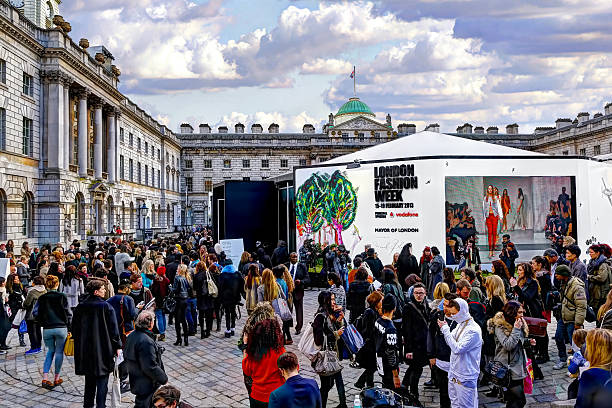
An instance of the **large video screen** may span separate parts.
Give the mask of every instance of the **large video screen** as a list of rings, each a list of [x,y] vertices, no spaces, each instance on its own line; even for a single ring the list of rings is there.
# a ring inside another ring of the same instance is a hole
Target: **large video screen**
[[[533,256],[540,255],[548,248],[556,237],[569,235],[576,238],[575,193],[575,177],[515,177],[481,176],[445,177],[446,237],[446,256],[447,264],[460,265],[469,260],[472,246],[478,249],[481,261],[484,265],[498,258],[505,244],[502,239],[505,234],[510,235],[510,241],[518,251],[520,260],[530,260]]]

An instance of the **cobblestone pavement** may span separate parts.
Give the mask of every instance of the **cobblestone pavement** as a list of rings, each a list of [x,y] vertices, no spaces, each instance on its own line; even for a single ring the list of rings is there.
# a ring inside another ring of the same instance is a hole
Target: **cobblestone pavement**
[[[175,341],[174,328],[168,328],[166,342],[162,343],[165,348],[163,359],[170,383],[181,388],[184,399],[195,407],[248,407],[248,396],[244,387],[241,369],[241,352],[236,348],[237,336],[229,339],[224,338],[223,331],[213,333],[210,338],[202,341],[199,337],[190,337],[190,346],[175,347],[171,344]],[[65,357],[62,372],[63,384],[50,391],[40,387],[45,352],[32,356],[23,356],[27,348],[19,347],[16,332],[12,329],[8,344],[13,347],[7,355],[0,355],[0,391],[2,407],[81,407],[84,386],[84,377],[74,376],[73,357]],[[566,370],[553,371],[551,362],[542,366],[546,379],[536,382],[533,395],[527,396],[528,407],[549,407],[551,401],[566,399],[567,390],[570,380],[566,375]],[[358,391],[353,385],[361,371],[345,363],[343,372],[348,404],[352,407],[352,402]],[[309,322],[316,308],[317,290],[308,290],[305,296],[305,321]],[[286,348],[298,354],[303,375],[317,379],[308,362],[297,350],[298,336],[294,336],[294,344]],[[439,397],[436,392],[421,387],[421,401],[428,407],[439,407]],[[482,387],[480,394],[480,405],[484,407],[504,407],[502,403],[483,395],[489,387]],[[550,354],[553,359],[557,354],[553,338],[555,323],[549,325],[550,343]],[[328,406],[333,407],[339,403],[335,388],[330,391]],[[133,396],[129,393],[123,395],[124,406],[132,406]],[[245,318],[245,312],[237,325],[237,333],[241,332]],[[425,368],[420,384],[429,379],[429,369]]]

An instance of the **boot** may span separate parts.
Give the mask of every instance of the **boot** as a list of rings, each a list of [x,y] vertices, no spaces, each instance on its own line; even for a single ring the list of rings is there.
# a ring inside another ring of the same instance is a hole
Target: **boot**
[[[172,344],[175,346],[180,346],[182,345],[182,341],[181,337],[177,337],[177,340]]]
[[[217,320],[216,325],[216,331],[219,332],[221,330],[220,325],[221,321],[220,323],[220,320]]]
[[[184,345],[187,346],[189,345],[188,340],[188,335],[187,333],[184,337]]]
[[[206,332],[203,330],[201,330],[201,339],[205,339],[206,337]]]
[[[211,332],[209,331],[211,330],[206,330],[205,335],[204,333],[204,338],[206,338],[210,337]]]

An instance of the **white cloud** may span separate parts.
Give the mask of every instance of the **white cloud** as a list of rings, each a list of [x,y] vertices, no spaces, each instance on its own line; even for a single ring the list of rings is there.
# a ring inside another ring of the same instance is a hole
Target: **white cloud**
[[[301,69],[301,74],[323,74],[327,75],[332,74],[338,75],[343,74],[348,75],[352,70],[352,65],[348,61],[332,58],[327,59],[317,58],[316,59],[303,63]]]

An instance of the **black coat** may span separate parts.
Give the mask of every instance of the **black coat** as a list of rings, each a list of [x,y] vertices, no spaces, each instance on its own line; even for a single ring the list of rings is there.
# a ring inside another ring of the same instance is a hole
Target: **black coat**
[[[519,302],[522,303],[525,310],[525,316],[538,318],[542,318],[542,304],[538,288],[538,282],[533,279],[527,279],[522,289],[518,285],[514,287],[514,291],[517,295]]]
[[[305,264],[298,262],[296,267],[297,269],[295,273],[294,281],[295,287],[293,292],[293,296],[294,300],[299,300],[303,299],[305,287],[310,284],[310,277],[308,273],[308,270]],[[287,262],[285,265],[290,273],[291,275],[291,263]],[[301,282],[299,284],[295,283],[297,279]]]
[[[369,257],[365,259],[365,261],[368,265],[375,279],[381,282],[382,282],[382,278],[381,274],[384,267],[380,259],[372,257]]]
[[[222,272],[219,277],[219,299],[221,304],[225,306],[231,306],[239,304],[244,292],[244,280],[242,276],[239,272]]]
[[[432,360],[433,358],[448,362],[450,361],[451,350],[446,342],[437,322],[439,315],[443,314],[443,312],[439,310],[435,310],[431,315],[429,323],[429,328],[427,342],[427,357]],[[451,331],[455,329],[457,325],[457,323],[451,320],[445,319]]]
[[[38,313],[35,319],[40,326],[44,328],[61,328],[70,326],[71,315],[71,311],[68,305],[68,301],[66,296],[64,293],[53,290],[49,290],[38,298]]]
[[[409,275],[413,274],[420,275],[420,270],[417,259],[414,255],[410,255],[405,257],[400,256],[398,259],[397,266],[398,281],[399,281],[404,291],[407,291],[408,288],[405,282],[405,280]]]
[[[410,302],[407,302],[403,310],[402,319],[402,329],[404,353],[413,353],[413,358],[405,361],[410,364],[414,364],[422,366],[427,365],[427,349],[428,327],[430,319],[431,310],[426,300],[421,304],[418,304],[413,296]]]
[[[197,309],[203,311],[210,310],[214,308],[214,298],[208,294],[208,283],[206,273],[202,271],[198,273],[193,276],[193,286],[197,299]]]
[[[130,388],[132,393],[136,395],[148,395],[153,393],[159,386],[167,383],[168,378],[165,372],[161,357],[162,351],[154,339],[154,335],[147,331],[140,329],[136,329],[127,337],[124,355],[128,365]]]
[[[178,265],[179,267],[179,262],[175,260],[171,261],[173,262],[167,264],[166,267],[166,276],[170,282],[174,282],[174,279],[177,273]]]
[[[536,279],[538,280],[540,287],[540,291],[541,299],[543,303],[544,309],[546,309],[546,300],[548,297],[548,293],[554,290],[552,282],[550,278],[550,273],[546,273]]]
[[[74,340],[74,354],[75,374],[82,375],[104,376],[112,372],[114,368],[114,359],[117,350],[121,348],[120,334],[114,310],[111,305],[98,296],[90,295],[75,308],[72,324],[72,333]]]
[[[375,337],[376,333],[375,324],[380,316],[374,308],[368,307],[363,314],[360,330],[364,343],[363,347],[358,352],[356,358],[361,368],[367,368],[376,369],[376,346]]]
[[[287,246],[278,246],[273,252],[271,259],[272,265],[275,266],[287,263],[289,260],[289,255],[288,251]]]
[[[347,297],[347,303],[346,307],[350,312],[350,322],[353,323],[357,317],[363,314],[366,308],[366,300],[367,296],[371,293],[371,284],[367,281],[362,281],[354,280],[349,286]]]

